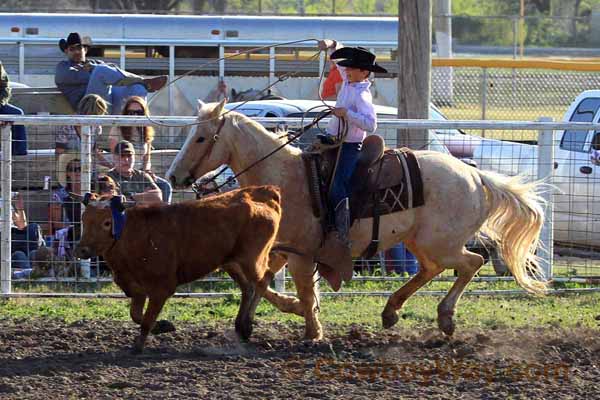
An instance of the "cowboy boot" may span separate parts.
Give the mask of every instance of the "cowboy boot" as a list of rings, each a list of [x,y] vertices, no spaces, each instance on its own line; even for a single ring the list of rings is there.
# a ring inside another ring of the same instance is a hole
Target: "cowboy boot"
[[[336,230],[328,233],[324,242],[316,257],[316,261],[326,265],[336,272],[340,274],[341,279],[347,282],[351,280],[353,275],[353,265],[350,244],[348,237],[350,225],[349,200],[346,198],[335,207],[335,222]],[[339,289],[339,284],[332,285],[335,290]]]
[[[123,70],[124,77],[114,85],[119,86],[129,86],[135,84],[140,84],[144,85],[149,92],[154,92],[160,90],[167,83],[168,77],[164,75],[152,78],[143,78],[134,74],[124,71]]]
[[[350,242],[348,238],[349,234],[350,224],[350,220],[349,199],[345,198],[336,206],[335,213],[335,224],[339,240],[350,249]]]

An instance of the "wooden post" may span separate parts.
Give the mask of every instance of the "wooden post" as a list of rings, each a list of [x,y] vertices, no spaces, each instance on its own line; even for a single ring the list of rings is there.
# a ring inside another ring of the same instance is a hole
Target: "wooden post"
[[[409,0],[399,0],[398,55],[398,118],[423,119],[429,119],[430,90],[431,50],[431,4],[430,0],[413,1]],[[397,130],[397,146],[407,146],[413,149],[426,149],[428,145],[429,130]]]
[[[437,56],[441,58],[452,58],[452,23],[451,0],[436,0],[433,9],[435,18],[433,26],[437,51]],[[438,79],[438,84],[432,88],[433,92],[431,96],[435,98],[437,105],[452,105],[453,101],[453,67],[439,67],[434,70]]]

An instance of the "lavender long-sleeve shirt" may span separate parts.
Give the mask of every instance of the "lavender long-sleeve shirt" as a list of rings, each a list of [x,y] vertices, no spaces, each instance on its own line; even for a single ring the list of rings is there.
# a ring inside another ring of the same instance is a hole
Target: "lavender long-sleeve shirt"
[[[337,97],[336,107],[342,107],[347,109],[347,120],[349,124],[348,131],[345,142],[353,143],[362,142],[365,138],[367,133],[373,133],[377,128],[377,119],[374,107],[372,103],[372,96],[369,89],[371,85],[370,81],[365,81],[353,83],[348,82],[346,72],[344,67],[337,65],[343,80],[342,85]],[[340,122],[338,118],[332,115],[332,118],[327,129],[328,134],[333,135],[337,135]]]

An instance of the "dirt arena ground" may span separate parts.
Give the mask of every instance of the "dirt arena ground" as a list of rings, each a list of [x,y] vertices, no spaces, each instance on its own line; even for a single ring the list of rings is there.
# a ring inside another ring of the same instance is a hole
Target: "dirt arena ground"
[[[0,399],[85,398],[93,399],[134,398],[163,399],[169,398],[220,399],[331,399],[387,399],[410,398],[432,399],[511,398],[535,399],[542,398],[578,399],[600,398],[600,330],[578,328],[571,330],[550,327],[518,330],[460,331],[449,341],[434,330],[411,331],[399,328],[388,331],[371,331],[358,326],[341,327],[327,326],[328,340],[316,343],[299,340],[302,334],[301,325],[266,323],[259,324],[250,343],[240,344],[230,326],[223,324],[213,327],[179,324],[176,331],[151,337],[144,355],[132,355],[130,348],[137,329],[133,323],[116,321],[82,321],[68,324],[55,321],[0,319]]]

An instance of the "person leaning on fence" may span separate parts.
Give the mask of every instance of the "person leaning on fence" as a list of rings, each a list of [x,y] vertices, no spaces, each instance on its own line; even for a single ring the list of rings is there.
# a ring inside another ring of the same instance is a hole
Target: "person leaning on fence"
[[[360,47],[342,47],[334,40],[324,40],[319,42],[319,49],[324,50],[334,50],[329,57],[333,59],[343,59],[337,62],[337,67],[341,75],[343,82],[338,94],[335,107],[332,111],[332,119],[328,126],[327,131],[328,136],[324,138],[325,142],[334,143],[341,125],[340,120],[344,119],[348,125],[348,130],[341,148],[341,152],[329,197],[330,209],[335,211],[335,231],[330,233],[326,242],[343,249],[346,253],[350,253],[350,243],[348,238],[350,223],[349,196],[351,192],[351,178],[357,163],[363,141],[367,132],[374,133],[377,127],[377,119],[370,91],[369,75],[373,72],[388,72],[375,62],[376,56],[365,49]]]
[[[113,64],[108,64],[100,60],[89,59],[85,58],[92,41],[89,37],[81,37],[78,32],[69,33],[68,38],[59,40],[59,47],[67,55],[67,60],[62,61],[57,65],[55,75],[55,82],[58,88],[65,96],[75,110],[81,99],[87,94],[98,94],[111,105],[113,112],[121,109],[121,105],[124,99],[130,96],[135,95],[145,98],[148,92],[153,92],[161,89],[167,83],[167,76],[161,76],[147,79],[119,68]]]
[[[55,133],[55,154],[60,157],[61,154],[72,153],[80,156],[82,143],[81,132],[81,126],[77,125],[58,126]],[[108,110],[108,105],[103,98],[95,94],[88,94],[78,103],[77,113],[80,115],[106,115]],[[97,164],[108,169],[113,168],[113,163],[106,158],[105,155],[97,145],[97,140],[102,134],[102,126],[98,125],[93,125],[91,129],[92,152],[94,156],[92,159],[92,173],[97,173]]]
[[[113,158],[116,166],[105,174],[109,176],[113,179],[117,186],[120,194],[125,195],[128,199],[140,204],[146,204],[162,202],[162,193],[150,175],[143,171],[138,169],[134,169],[135,159],[136,154],[133,144],[127,140],[122,140],[115,145],[113,152]]]
[[[0,114],[18,115],[22,115],[24,114],[23,110],[8,103],[11,97],[11,89],[9,85],[9,78],[0,60]],[[13,155],[27,155],[27,139],[26,130],[23,125],[14,125],[11,127],[12,135],[12,141],[11,146]],[[1,121],[0,122],[0,128],[6,124]]]
[[[11,202],[12,221],[11,230],[11,264],[13,271],[13,277],[18,278],[30,277],[32,269],[32,260],[36,259],[37,250],[46,245],[45,244],[40,226],[35,223],[28,223],[23,200],[21,193],[15,192]],[[0,214],[2,210],[2,199],[0,199]],[[0,221],[0,230],[3,224]]]
[[[147,125],[142,127],[125,126],[113,127],[109,134],[109,146],[112,152],[119,141],[124,140],[131,142],[134,145],[136,160],[133,168],[143,171],[150,175],[155,182],[157,186],[161,189],[163,201],[169,204],[171,203],[172,188],[169,182],[163,178],[154,174],[151,169],[151,155],[152,143],[155,136],[155,132],[152,126]],[[122,115],[137,116],[149,116],[149,111],[148,106],[146,102],[142,97],[134,96],[127,99],[122,111]]]

